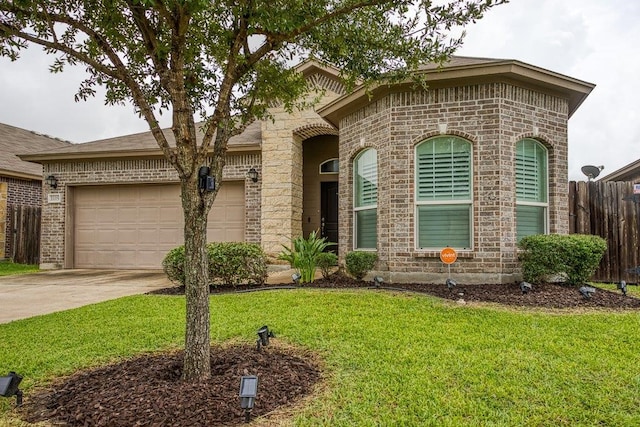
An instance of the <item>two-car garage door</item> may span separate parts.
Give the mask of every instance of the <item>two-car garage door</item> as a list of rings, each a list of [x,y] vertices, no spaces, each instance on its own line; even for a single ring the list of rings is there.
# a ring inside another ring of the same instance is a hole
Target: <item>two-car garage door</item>
[[[73,194],[73,239],[73,268],[154,269],[161,268],[161,261],[169,250],[183,243],[183,217],[180,196],[180,186],[175,185],[116,185],[76,187]],[[221,187],[209,216],[207,241],[244,241],[245,217],[244,182],[226,182]]]

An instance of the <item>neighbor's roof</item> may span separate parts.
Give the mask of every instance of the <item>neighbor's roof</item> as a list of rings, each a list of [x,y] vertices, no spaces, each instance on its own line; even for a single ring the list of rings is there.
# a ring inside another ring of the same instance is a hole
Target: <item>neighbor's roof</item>
[[[640,174],[640,159],[638,159],[606,175],[607,176],[600,177],[599,181],[607,182],[620,181],[627,181],[631,179],[636,179]]]
[[[162,153],[151,131],[144,132],[67,146],[54,150],[46,150],[36,153],[27,153],[19,157],[25,160],[40,162],[52,161],[64,159],[112,158],[149,156],[162,156]],[[254,121],[242,133],[231,138],[228,144],[229,151],[243,151],[258,150],[261,142],[261,121]],[[175,146],[174,135],[169,127],[162,130],[171,146]],[[197,123],[198,133],[198,140],[202,138],[203,134],[201,126]]]
[[[0,175],[8,176],[12,178],[42,180],[42,166],[37,164],[21,160],[16,154],[28,153],[56,149],[63,147],[68,147],[72,145],[70,142],[64,141],[24,129],[5,124],[0,123]]]
[[[519,61],[511,59],[501,59],[455,56],[441,66],[437,64],[426,64],[420,67],[416,72],[425,76],[429,86],[434,87],[501,81],[511,82],[562,97],[567,99],[569,104],[569,118],[573,114],[596,85]],[[382,84],[373,88],[359,87],[351,93],[341,97],[319,109],[318,113],[336,127],[340,118],[367,105],[373,101],[390,93],[409,89],[414,82],[408,81],[390,86]]]

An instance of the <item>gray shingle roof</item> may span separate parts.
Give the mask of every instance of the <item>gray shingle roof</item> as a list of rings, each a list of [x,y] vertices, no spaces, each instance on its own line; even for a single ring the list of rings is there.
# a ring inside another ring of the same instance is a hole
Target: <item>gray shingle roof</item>
[[[121,154],[128,153],[156,151],[160,155],[160,150],[151,132],[145,132],[127,135],[66,146],[51,150],[40,151],[37,153],[25,153],[23,154],[53,155],[57,156],[67,154],[72,155],[75,157],[83,154],[92,155],[120,153]],[[255,145],[257,150],[261,142],[261,122],[257,121],[252,123],[239,135],[232,137],[228,144],[230,148]],[[165,128],[163,131],[170,145],[175,147],[175,140],[172,132],[170,128]],[[198,128],[198,138],[202,138],[202,134],[199,124],[195,124]]]
[[[27,130],[9,125],[0,123],[0,174],[10,176],[41,178],[42,174],[42,167],[41,165],[21,160],[16,154],[21,154],[32,153],[72,146],[71,143],[43,135]]]

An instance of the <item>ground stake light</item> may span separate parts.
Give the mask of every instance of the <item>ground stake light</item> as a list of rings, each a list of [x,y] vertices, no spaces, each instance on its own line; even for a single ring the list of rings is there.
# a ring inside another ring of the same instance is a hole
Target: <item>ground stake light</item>
[[[294,273],[292,276],[293,283],[294,282],[298,286],[301,278],[301,274],[298,273]]]
[[[375,287],[379,287],[384,283],[384,279],[380,276],[375,276],[373,279],[373,281],[375,285]]]
[[[22,406],[22,401],[23,393],[18,387],[23,378],[19,375],[12,371],[8,375],[0,377],[0,396],[7,397],[9,398],[15,396],[16,398],[16,406]]]
[[[269,338],[273,338],[276,336],[271,332],[270,332],[267,325],[262,326],[257,332],[258,338],[256,342],[257,344],[257,350],[260,351],[261,347],[268,346],[269,344]]]
[[[580,294],[586,299],[589,299],[596,291],[596,289],[592,287],[586,286],[582,286],[584,287],[580,287],[579,290]]]
[[[449,290],[452,291],[454,287],[458,286],[457,285],[457,282],[452,279],[447,278],[449,279],[446,280],[446,284]]]
[[[520,288],[523,294],[525,294],[529,292],[532,288],[532,285],[529,283],[524,281],[520,283]]]
[[[241,376],[239,398],[240,396],[240,403],[241,407],[244,411],[245,418],[245,422],[250,422],[251,410],[253,409],[255,400],[257,394],[258,380],[258,376]]]
[[[627,293],[627,286],[625,281],[621,281],[617,286],[618,289],[622,291],[622,292],[626,297]]]

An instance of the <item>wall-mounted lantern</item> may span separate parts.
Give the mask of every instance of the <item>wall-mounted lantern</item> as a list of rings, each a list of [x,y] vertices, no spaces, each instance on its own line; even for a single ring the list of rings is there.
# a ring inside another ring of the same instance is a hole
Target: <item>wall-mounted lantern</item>
[[[247,175],[255,184],[258,180],[258,172],[253,166],[252,169],[251,167],[247,173]]]
[[[46,184],[47,184],[53,189],[57,189],[57,185],[58,181],[56,177],[53,175],[49,175],[45,180]]]

